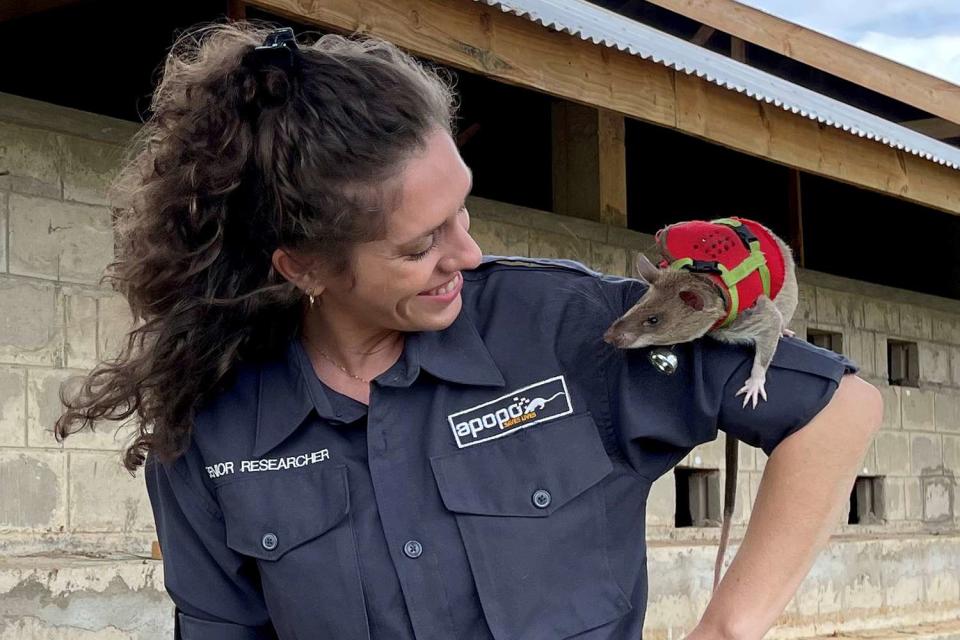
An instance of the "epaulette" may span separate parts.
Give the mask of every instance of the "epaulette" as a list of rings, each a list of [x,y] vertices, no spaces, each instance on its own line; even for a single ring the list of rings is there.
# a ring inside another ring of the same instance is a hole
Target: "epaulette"
[[[484,255],[478,269],[494,266],[521,267],[539,269],[560,269],[573,271],[594,276],[604,275],[579,262],[573,260],[560,258],[535,258],[520,256],[506,256]]]

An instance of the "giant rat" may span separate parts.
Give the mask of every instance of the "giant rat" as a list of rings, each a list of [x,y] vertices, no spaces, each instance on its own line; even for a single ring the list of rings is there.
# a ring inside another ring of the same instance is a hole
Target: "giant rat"
[[[782,286],[772,299],[761,293],[751,306],[740,311],[728,325],[716,329],[719,320],[727,317],[731,296],[707,274],[687,270],[655,267],[643,253],[638,253],[635,263],[636,276],[647,283],[648,289],[636,304],[610,326],[604,336],[605,341],[620,348],[638,348],[657,345],[671,345],[691,341],[705,335],[727,343],[749,343],[756,347],[750,376],[736,395],[745,394],[743,408],[751,399],[756,409],[758,393],[766,400],[765,375],[782,335],[793,336],[793,332],[786,328],[793,316],[798,302],[798,288],[792,251],[786,243],[763,225],[749,221],[767,231],[781,251],[784,269]],[[722,531],[715,565],[714,590],[718,584],[735,504],[736,492],[738,441],[732,435],[726,434],[726,475]],[[669,265],[673,260],[660,245],[661,252]],[[766,246],[764,256],[772,259],[767,253],[773,246]]]

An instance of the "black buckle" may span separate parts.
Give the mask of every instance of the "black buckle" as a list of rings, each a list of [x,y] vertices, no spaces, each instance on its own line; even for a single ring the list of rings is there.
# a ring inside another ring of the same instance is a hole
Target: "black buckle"
[[[717,261],[708,261],[696,260],[694,259],[692,263],[683,266],[682,268],[692,272],[705,273],[711,273],[722,274],[721,270],[719,269]]]
[[[757,237],[742,223],[738,226],[732,227],[732,228],[740,238],[747,250],[750,251],[751,249],[750,243],[757,240]]]
[[[286,27],[273,30],[266,36],[262,45],[255,47],[255,55],[270,64],[289,70],[293,68],[295,59],[294,55],[299,49],[292,27]]]

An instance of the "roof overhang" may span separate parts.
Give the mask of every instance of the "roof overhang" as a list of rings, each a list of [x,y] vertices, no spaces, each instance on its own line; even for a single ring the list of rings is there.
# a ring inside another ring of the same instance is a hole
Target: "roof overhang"
[[[505,0],[489,7],[484,0],[325,0],[321,3],[301,3],[296,0],[254,0],[248,3],[280,16],[341,31],[367,33],[389,40],[417,55],[562,98],[665,126],[754,156],[956,214],[960,214],[960,171],[946,165],[960,165],[952,147],[889,123],[830,101],[821,103],[837,111],[818,109],[820,97],[781,80],[754,76],[756,69],[713,59],[712,52],[678,39],[669,45],[689,57],[668,57],[667,36],[628,18],[581,1]],[[636,54],[615,45],[641,32],[661,43],[655,47],[635,45]],[[610,33],[592,31],[605,23]]]

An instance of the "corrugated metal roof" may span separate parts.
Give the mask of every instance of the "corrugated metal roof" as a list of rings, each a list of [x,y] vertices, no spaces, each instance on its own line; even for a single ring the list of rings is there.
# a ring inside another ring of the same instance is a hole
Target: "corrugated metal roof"
[[[688,74],[693,74],[715,84],[864,138],[877,141],[960,171],[960,149],[951,146],[890,121],[676,37],[621,15],[581,0],[474,0],[525,18],[554,30],[571,34],[590,42],[623,51]]]

